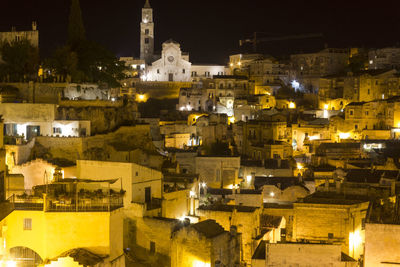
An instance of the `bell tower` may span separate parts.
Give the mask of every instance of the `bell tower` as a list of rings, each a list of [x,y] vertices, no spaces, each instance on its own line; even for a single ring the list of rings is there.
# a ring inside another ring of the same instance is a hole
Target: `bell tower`
[[[146,64],[151,64],[153,60],[154,48],[154,31],[153,14],[153,10],[150,5],[149,0],[146,0],[144,7],[142,9],[141,33],[140,54],[140,58],[145,60]]]

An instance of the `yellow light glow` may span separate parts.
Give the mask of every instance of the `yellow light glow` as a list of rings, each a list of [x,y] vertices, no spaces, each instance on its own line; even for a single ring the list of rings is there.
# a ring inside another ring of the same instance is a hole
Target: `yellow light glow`
[[[309,140],[311,141],[314,140],[318,140],[319,138],[319,136],[309,136]]]
[[[290,102],[289,105],[289,109],[294,109],[296,106],[294,102]]]
[[[196,195],[197,194],[193,191],[190,191],[190,197],[195,197]]]
[[[350,133],[339,133],[339,138],[342,139],[349,139],[350,137]]]
[[[270,196],[273,197],[275,196],[275,193],[274,192],[270,192]]]
[[[233,116],[231,117],[229,117],[229,123],[235,123],[235,117]]]
[[[246,178],[247,182],[250,183],[252,179],[252,176],[251,175],[247,175]]]
[[[237,63],[239,67],[240,65],[241,67],[242,63],[240,61]]]
[[[299,170],[303,169],[303,165],[301,163],[297,163],[297,169]]]
[[[137,101],[140,102],[146,102],[147,100],[147,98],[145,94],[137,94]]]
[[[230,67],[233,67],[235,65],[232,63],[230,63]]]
[[[397,125],[398,128],[400,128],[400,122],[398,122]]]
[[[325,110],[327,110],[329,106],[328,104],[325,104],[324,107]]]
[[[209,267],[212,265],[209,263],[198,260],[194,260],[192,263],[192,266],[195,267]]]
[[[5,262],[5,264],[6,262],[5,267],[16,267],[17,266],[15,261],[11,260],[9,260]]]
[[[353,255],[354,257],[354,252],[358,249],[362,242],[362,239],[359,231],[358,230],[349,234],[349,253]]]

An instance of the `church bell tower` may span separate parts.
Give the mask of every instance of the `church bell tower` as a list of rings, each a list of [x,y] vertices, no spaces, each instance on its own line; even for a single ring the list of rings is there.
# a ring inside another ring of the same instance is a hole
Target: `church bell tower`
[[[146,0],[144,7],[142,9],[141,33],[140,54],[140,58],[144,60],[145,60],[146,64],[151,64],[153,60],[154,48],[154,31],[153,14],[153,10],[150,5],[149,0]]]

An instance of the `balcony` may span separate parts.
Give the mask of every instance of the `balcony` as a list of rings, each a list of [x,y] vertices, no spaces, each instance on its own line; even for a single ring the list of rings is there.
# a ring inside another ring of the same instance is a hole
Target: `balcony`
[[[100,197],[96,197],[92,198],[79,196],[68,196],[68,195],[57,197],[52,196],[48,197],[44,196],[43,197],[27,196],[18,196],[14,195],[7,200],[12,204],[13,209],[18,210],[34,210],[50,212],[106,212],[115,210],[119,208],[123,207],[123,200],[121,195],[113,195]]]

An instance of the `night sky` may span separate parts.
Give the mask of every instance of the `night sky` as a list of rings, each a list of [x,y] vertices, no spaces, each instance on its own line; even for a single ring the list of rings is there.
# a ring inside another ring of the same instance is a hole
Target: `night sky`
[[[159,51],[163,41],[171,38],[181,43],[182,50],[190,53],[190,61],[194,63],[226,63],[229,55],[239,51],[238,40],[248,37],[256,30],[270,36],[315,33],[323,33],[325,43],[332,47],[353,46],[382,47],[400,44],[400,1],[343,1],[339,0],[315,1],[255,0],[251,1],[191,0],[149,0],[154,10],[155,28],[155,49]],[[139,26],[144,0],[81,0],[83,18],[88,38],[103,44],[119,56],[139,56]],[[0,0],[0,31],[9,31],[13,25],[22,30],[29,28],[32,20],[37,20],[40,32],[40,45],[42,57],[49,55],[54,48],[65,42],[70,0]]]

